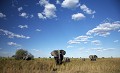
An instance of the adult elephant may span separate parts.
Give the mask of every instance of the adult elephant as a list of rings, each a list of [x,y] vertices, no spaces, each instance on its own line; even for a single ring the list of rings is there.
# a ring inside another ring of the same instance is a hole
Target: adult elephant
[[[54,58],[56,62],[57,65],[62,64],[62,62],[63,58],[66,53],[66,51],[62,50],[55,50],[51,52],[51,55],[55,57]]]
[[[98,59],[97,55],[90,55],[89,57],[91,61],[96,61],[97,57]]]
[[[28,56],[24,56],[23,59],[24,60],[31,60],[32,58],[31,57],[27,55]]]

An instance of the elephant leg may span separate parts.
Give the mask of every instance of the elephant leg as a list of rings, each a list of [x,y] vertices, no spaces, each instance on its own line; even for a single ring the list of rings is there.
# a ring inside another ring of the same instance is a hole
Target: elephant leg
[[[93,61],[93,59],[90,60]]]
[[[96,59],[95,60],[96,62]]]
[[[58,58],[56,57],[54,57],[56,64],[56,65],[59,64]]]

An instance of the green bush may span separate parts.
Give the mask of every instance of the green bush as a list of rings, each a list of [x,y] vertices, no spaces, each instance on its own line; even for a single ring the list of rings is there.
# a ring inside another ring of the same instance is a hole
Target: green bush
[[[15,54],[15,55],[12,56],[15,57],[16,60],[22,60],[22,59],[26,60],[30,60],[34,58],[34,56],[26,50],[22,49],[18,49]]]

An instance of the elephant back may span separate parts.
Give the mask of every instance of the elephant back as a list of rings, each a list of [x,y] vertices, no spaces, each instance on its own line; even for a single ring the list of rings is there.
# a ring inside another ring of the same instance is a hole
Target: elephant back
[[[94,56],[95,55],[90,55],[89,57],[91,60]]]
[[[63,50],[55,50],[51,52],[51,55],[55,57],[56,57],[61,53],[63,55],[65,55],[67,53]]]
[[[89,57],[90,59],[95,58],[97,58],[97,55],[90,55]]]

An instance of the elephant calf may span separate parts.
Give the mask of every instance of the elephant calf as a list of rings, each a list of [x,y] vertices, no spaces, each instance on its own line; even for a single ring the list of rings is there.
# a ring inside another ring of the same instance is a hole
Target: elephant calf
[[[70,62],[70,58],[66,57],[65,59],[64,57],[64,62]]]
[[[67,53],[63,50],[55,50],[51,52],[51,55],[54,56],[55,61],[57,65],[63,64],[62,63],[62,61],[64,56],[62,56],[66,54]]]
[[[81,58],[82,61],[85,61],[85,58]]]
[[[89,57],[91,61],[96,61],[97,57],[98,59],[97,55],[90,55]]]

